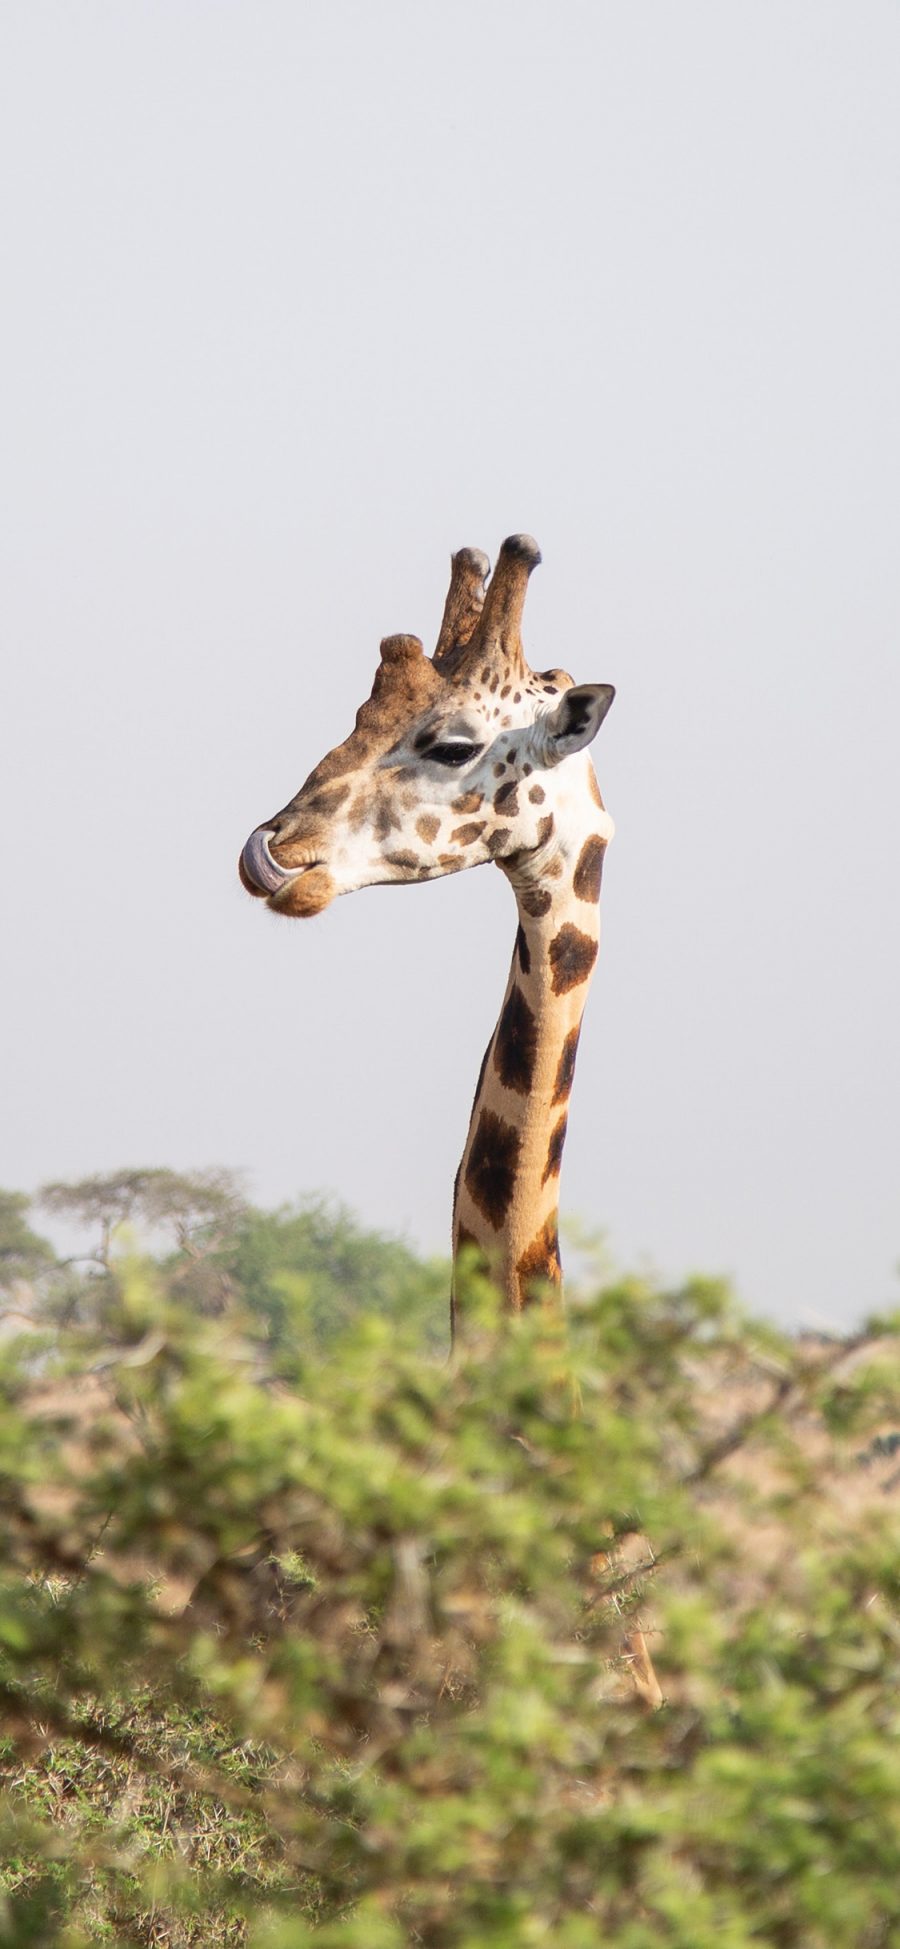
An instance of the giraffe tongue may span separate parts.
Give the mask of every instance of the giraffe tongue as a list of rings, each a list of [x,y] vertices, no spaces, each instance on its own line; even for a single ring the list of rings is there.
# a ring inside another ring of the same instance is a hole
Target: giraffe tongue
[[[273,894],[281,890],[287,882],[296,877],[296,869],[292,871],[281,867],[273,860],[269,851],[269,829],[262,827],[254,831],[244,846],[241,858],[245,873],[259,890],[268,894]]]

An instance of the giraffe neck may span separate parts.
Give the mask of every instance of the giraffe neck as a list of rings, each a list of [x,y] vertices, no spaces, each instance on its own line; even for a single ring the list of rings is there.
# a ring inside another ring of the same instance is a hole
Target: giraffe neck
[[[558,1288],[561,1280],[557,1227],[559,1177],[580,1026],[599,943],[599,895],[605,842],[594,835],[585,841],[576,859],[563,860],[558,879],[510,870],[519,912],[519,926],[501,1013],[483,1062],[456,1188],[453,1243],[455,1261],[466,1246],[477,1246],[502,1294],[505,1310],[521,1311],[538,1281],[548,1281]]]

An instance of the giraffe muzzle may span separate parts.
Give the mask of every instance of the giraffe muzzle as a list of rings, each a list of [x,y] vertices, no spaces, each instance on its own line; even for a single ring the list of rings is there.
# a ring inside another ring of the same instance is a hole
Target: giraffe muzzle
[[[259,827],[251,835],[241,852],[239,869],[242,882],[247,890],[257,896],[269,897],[279,892],[306,869],[302,867],[292,869],[283,867],[274,860],[269,849],[269,843],[273,834],[271,828]]]

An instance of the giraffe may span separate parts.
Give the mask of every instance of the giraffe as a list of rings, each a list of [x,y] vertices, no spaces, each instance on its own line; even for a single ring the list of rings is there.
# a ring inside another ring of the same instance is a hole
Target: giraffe
[[[525,663],[520,624],[529,577],[542,556],[532,537],[517,534],[503,542],[493,576],[484,553],[465,547],[452,558],[450,584],[433,659],[410,634],[385,638],[370,698],[360,707],[352,734],[321,760],[286,807],[254,830],[239,857],[243,887],[278,913],[307,919],[323,911],[337,895],[375,884],[415,883],[493,861],[511,882],[518,908],[518,924],[503,1005],[481,1066],[453,1203],[453,1264],[471,1247],[483,1258],[506,1309],[517,1314],[539,1291],[560,1293],[561,1279],[557,1224],[559,1176],[582,1016],[598,953],[600,889],[605,852],[614,832],[587,750],[615,697],[611,684],[577,684],[559,667],[536,673]],[[653,1710],[664,1700],[641,1626],[633,1623],[622,1645],[634,1691]],[[454,1279],[450,1324],[457,1330],[457,1285]]]
[[[524,659],[520,623],[530,574],[542,557],[531,536],[515,535],[503,542],[494,573],[482,551],[465,547],[452,558],[450,583],[434,657],[411,634],[386,637],[371,692],[349,737],[323,758],[285,808],[256,828],[242,850],[239,871],[245,889],[281,915],[304,918],[321,913],[335,896],[372,884],[416,883],[492,861],[510,881],[518,906],[518,925],[502,1010],[484,1057],[453,1200],[454,1265],[468,1247],[484,1262],[506,1310],[518,1313],[538,1291],[559,1291],[561,1279],[557,1222],[560,1167],[582,1015],[598,952],[601,873],[614,824],[604,806],[587,750],[614,698],[611,684],[576,684],[562,668],[533,672]],[[455,1280],[451,1314],[454,1331],[459,1327]]]

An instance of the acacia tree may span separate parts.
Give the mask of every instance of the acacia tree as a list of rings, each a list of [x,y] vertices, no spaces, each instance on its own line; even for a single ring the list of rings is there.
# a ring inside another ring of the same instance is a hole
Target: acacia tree
[[[144,1168],[94,1175],[78,1181],[49,1183],[40,1190],[39,1202],[49,1211],[87,1229],[92,1235],[89,1249],[77,1259],[96,1268],[101,1275],[110,1275],[114,1237],[125,1228],[146,1228],[152,1234],[169,1235],[178,1260],[177,1274],[183,1297],[199,1311],[216,1312],[226,1303],[231,1285],[215,1258],[246,1205],[235,1174],[220,1168],[185,1175],[163,1168]]]
[[[112,1240],[117,1228],[142,1221],[154,1230],[171,1231],[178,1249],[196,1255],[218,1244],[245,1204],[234,1173],[219,1168],[192,1174],[180,1174],[165,1168],[143,1168],[93,1175],[77,1181],[57,1181],[46,1184],[39,1193],[39,1202],[49,1211],[75,1221],[94,1233],[94,1245],[85,1256],[108,1270]]]

